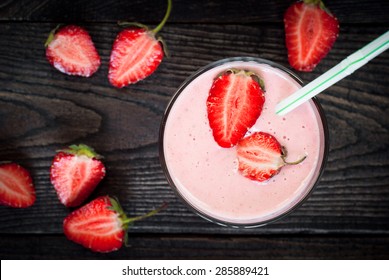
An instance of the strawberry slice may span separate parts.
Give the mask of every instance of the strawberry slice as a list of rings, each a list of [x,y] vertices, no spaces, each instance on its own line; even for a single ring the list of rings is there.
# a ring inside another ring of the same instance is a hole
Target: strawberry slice
[[[286,41],[286,45],[288,52],[288,59],[290,64],[294,69],[307,72],[312,71],[321,60],[325,57],[332,47],[338,36],[339,32],[339,24],[337,18],[332,15],[324,6],[323,2],[319,0],[305,0],[302,2],[298,2],[291,5],[287,10],[284,16],[284,21]]]
[[[294,162],[287,162],[285,159],[287,155],[286,148],[282,147],[275,137],[265,132],[255,132],[249,136],[240,140],[237,146],[237,153],[239,165],[238,169],[242,175],[250,179],[262,182],[267,180],[277,174],[278,174],[281,168],[286,165],[295,165],[300,163],[305,160],[306,156]]]
[[[59,28],[55,28],[50,34],[46,42],[46,56],[50,64],[60,71],[66,74],[88,77],[95,73],[98,69],[101,63],[100,57],[96,49],[88,32],[84,28],[73,25],[69,25]]]
[[[119,88],[135,83],[145,78],[153,73],[157,68],[161,62],[164,54],[163,49],[159,41],[155,37],[153,33],[144,29],[136,28],[132,29],[128,28],[119,33],[114,43],[110,59],[109,72],[108,78],[112,85]]]
[[[78,145],[72,145],[67,149],[58,152],[55,156],[52,163],[50,171],[50,178],[60,200],[65,206],[70,207],[79,206],[92,192],[105,175],[105,166],[100,160],[101,156],[96,153],[92,148],[83,144]]]
[[[122,247],[123,243],[127,244],[127,229],[135,221],[154,215],[167,206],[165,205],[142,216],[131,218],[128,219],[117,200],[107,196],[102,196],[94,200],[82,207],[69,214],[65,219],[63,225],[64,234],[68,239],[85,247],[95,252],[105,253],[115,251]]]
[[[35,190],[32,178],[28,170],[15,163],[4,163],[0,165],[0,204],[16,208],[25,208],[33,205],[36,199]]]
[[[238,69],[229,69],[214,80],[207,99],[207,110],[209,122],[215,141],[222,147],[228,148],[234,146],[247,132],[255,123],[262,111],[265,100],[263,88],[260,80],[255,73]]]
[[[132,26],[121,31],[117,36],[114,42],[110,58],[108,78],[110,83],[114,86],[120,88],[137,82],[144,79],[153,73],[159,66],[164,56],[164,45],[161,38],[156,38],[156,34],[160,31],[166,22],[170,14],[172,4],[171,0],[168,0],[168,5],[166,13],[162,21],[155,29],[151,30],[146,26],[138,23],[123,23],[123,25],[130,25]]]

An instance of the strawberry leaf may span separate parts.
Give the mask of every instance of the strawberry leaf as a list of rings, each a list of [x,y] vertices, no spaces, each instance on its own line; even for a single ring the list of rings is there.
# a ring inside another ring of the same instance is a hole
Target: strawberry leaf
[[[163,27],[168,19],[170,15],[172,7],[172,0],[168,0],[168,5],[165,15],[163,19],[156,28],[155,28],[151,31],[155,34],[159,32]]]
[[[46,41],[44,45],[46,49],[47,48],[49,44],[53,41],[55,34],[60,27],[63,25],[59,24],[49,33],[48,39],[47,37]]]
[[[90,158],[91,158],[99,159],[104,158],[96,152],[95,151],[92,147],[84,144],[73,145],[75,144],[71,145],[66,149],[60,150],[61,151],[69,154],[78,155],[84,155]]]

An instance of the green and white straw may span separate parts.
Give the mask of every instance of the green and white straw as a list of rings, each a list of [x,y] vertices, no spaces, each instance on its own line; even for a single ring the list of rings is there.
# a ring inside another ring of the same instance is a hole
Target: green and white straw
[[[361,49],[357,51],[332,68],[328,71],[294,93],[277,104],[275,108],[277,115],[284,115],[334,84],[345,77],[351,74],[356,70],[364,65],[369,61],[389,48],[389,31],[388,31]]]

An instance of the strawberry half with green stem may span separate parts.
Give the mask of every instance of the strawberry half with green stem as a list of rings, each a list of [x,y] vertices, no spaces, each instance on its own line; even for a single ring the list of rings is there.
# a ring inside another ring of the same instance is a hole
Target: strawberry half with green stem
[[[78,206],[91,194],[98,184],[104,177],[106,172],[105,167],[101,160],[101,156],[96,153],[92,148],[83,144],[78,145],[72,145],[67,149],[59,151],[55,156],[52,163],[50,171],[50,178],[60,200],[66,207],[74,207]]]
[[[108,78],[110,83],[114,86],[120,88],[137,82],[144,79],[153,73],[159,66],[164,56],[164,50],[166,53],[166,49],[161,38],[156,38],[156,34],[162,29],[170,15],[172,5],[172,1],[168,0],[168,5],[166,13],[160,24],[151,31],[147,26],[137,23],[121,23],[124,25],[130,25],[131,27],[126,28],[118,34],[114,42],[110,58]]]
[[[290,64],[294,69],[307,72],[312,71],[321,60],[325,57],[332,47],[338,36],[339,32],[339,24],[337,18],[328,11],[321,0],[305,0],[293,4],[288,8],[284,16],[284,20],[286,45],[288,52],[288,59]]]
[[[50,64],[58,70],[66,74],[88,77],[95,73],[101,65],[101,60],[99,55],[88,32],[84,28],[74,25],[70,25],[62,27],[58,26],[53,30],[51,32],[45,44],[46,50],[46,56]]]
[[[209,122],[214,138],[218,145],[225,148],[229,148],[237,144],[237,143],[255,123],[262,111],[263,105],[265,101],[263,81],[253,72],[239,69],[230,69],[220,75],[214,80],[207,99],[207,110]]]
[[[18,164],[10,162],[5,163],[0,163],[0,204],[16,208],[25,208],[33,205],[36,199],[35,190],[32,178],[29,171]]]
[[[304,156],[300,159],[294,162],[286,162],[287,152],[286,147],[282,147],[275,137],[270,134],[263,132],[256,132],[240,140],[237,146],[237,153],[239,165],[238,169],[241,174],[247,178],[261,182],[267,180],[277,174],[278,174],[282,167],[286,165],[295,165],[300,163],[305,160],[306,156]]]
[[[63,225],[64,233],[68,239],[85,247],[93,251],[105,253],[117,250],[127,243],[128,238],[127,233],[128,228],[136,221],[155,215],[167,206],[166,204],[142,216],[130,218],[127,217],[117,200],[108,196],[102,196],[94,200],[68,215],[65,219]]]

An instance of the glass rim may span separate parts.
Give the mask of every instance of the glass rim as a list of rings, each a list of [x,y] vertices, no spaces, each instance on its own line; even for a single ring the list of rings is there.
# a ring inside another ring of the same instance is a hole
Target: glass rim
[[[284,212],[274,217],[272,217],[263,221],[248,223],[240,223],[225,221],[206,214],[186,200],[184,196],[180,193],[171,176],[165,160],[164,145],[164,132],[169,114],[179,96],[186,87],[190,83],[198,77],[209,70],[226,63],[238,61],[247,62],[256,62],[260,64],[265,64],[283,71],[295,80],[299,85],[303,86],[304,84],[301,78],[289,69],[279,64],[269,60],[255,57],[241,56],[243,57],[234,57],[221,59],[208,64],[200,68],[189,76],[179,87],[171,98],[164,112],[159,131],[159,158],[162,169],[169,185],[179,199],[193,212],[204,219],[219,225],[234,228],[254,228],[264,226],[279,220],[287,216],[293,212],[298,208],[309,198],[316,187],[324,171],[327,161],[329,150],[329,131],[326,117],[323,109],[316,97],[313,97],[311,100],[315,106],[316,110],[322,125],[324,142],[323,155],[318,173],[309,190],[304,196],[291,207]]]

